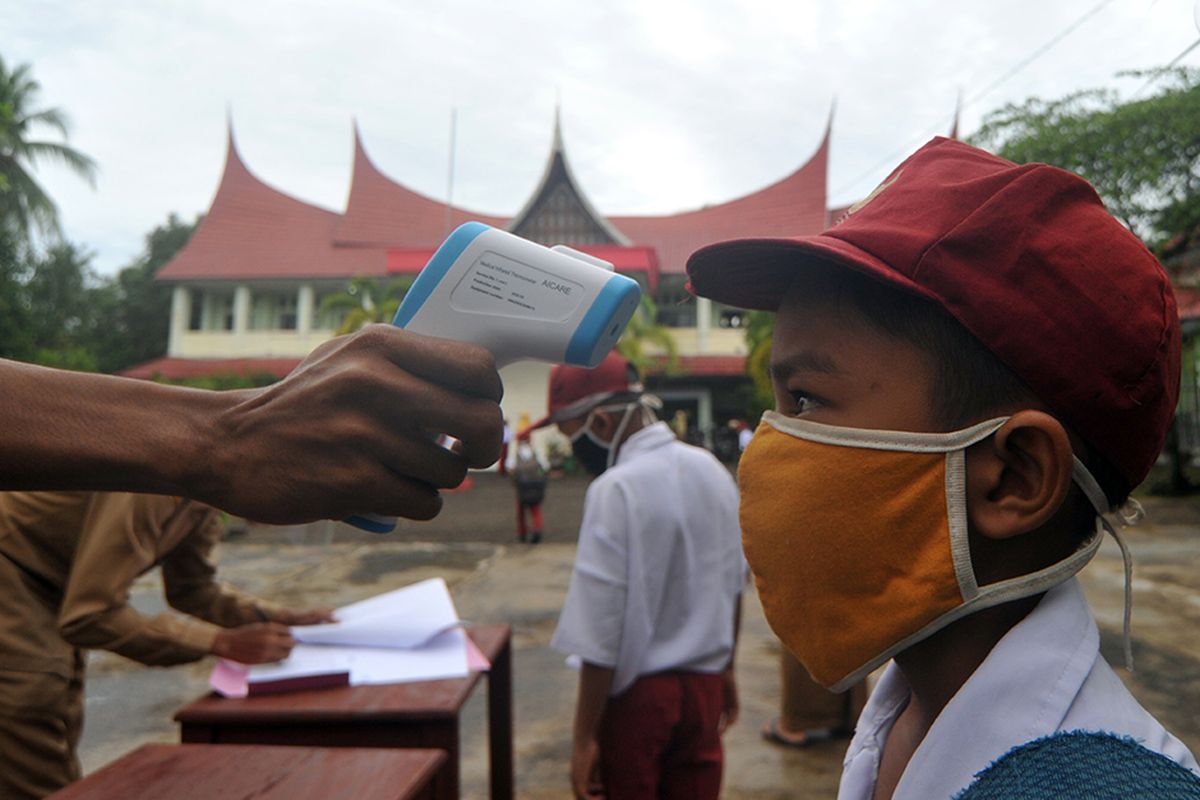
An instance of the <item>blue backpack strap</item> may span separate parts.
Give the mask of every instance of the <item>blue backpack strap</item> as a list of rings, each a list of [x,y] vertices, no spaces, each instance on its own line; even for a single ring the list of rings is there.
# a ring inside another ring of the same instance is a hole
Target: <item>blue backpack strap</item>
[[[1073,731],[1059,733],[1018,746],[1002,756],[975,776],[975,781],[955,796],[954,800],[1134,800],[1200,800],[1200,777],[1168,758],[1145,747],[1128,737],[1098,732]]]

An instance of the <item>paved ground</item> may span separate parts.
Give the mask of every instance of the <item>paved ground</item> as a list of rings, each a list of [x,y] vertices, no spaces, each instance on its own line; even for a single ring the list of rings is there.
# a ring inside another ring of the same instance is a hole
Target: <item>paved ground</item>
[[[497,475],[477,475],[473,489],[449,495],[443,515],[431,523],[403,523],[396,535],[379,537],[328,523],[294,528],[257,528],[227,540],[221,554],[225,579],[272,600],[299,605],[340,605],[435,575],[446,577],[462,616],[468,620],[509,622],[514,626],[518,796],[528,799],[564,797],[575,676],[547,646],[569,577],[585,482],[576,478],[552,481],[546,507],[546,543],[535,547],[512,542],[512,487]],[[1135,695],[1194,750],[1200,754],[1200,511],[1200,497],[1180,500],[1147,500],[1152,522],[1129,537],[1136,559],[1134,634],[1136,673],[1123,675]],[[830,743],[804,751],[784,750],[761,742],[756,731],[778,704],[777,648],[754,596],[749,597],[738,660],[743,719],[726,737],[728,771],[725,796],[732,798],[832,797],[835,789],[844,743]],[[178,731],[170,719],[175,709],[203,692],[210,662],[167,670],[147,670],[108,653],[92,654],[82,756],[89,771],[146,741],[177,741]],[[1084,571],[1084,583],[1102,627],[1104,649],[1111,662],[1120,663],[1121,563],[1116,548],[1107,543],[1096,561]],[[464,724],[464,797],[486,797],[482,696],[470,702]],[[149,611],[163,608],[156,576],[151,574],[135,586],[134,603]]]

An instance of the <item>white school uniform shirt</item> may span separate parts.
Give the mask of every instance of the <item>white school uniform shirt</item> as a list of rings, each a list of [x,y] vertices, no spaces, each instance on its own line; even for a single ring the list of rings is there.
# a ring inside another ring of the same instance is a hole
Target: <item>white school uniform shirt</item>
[[[586,495],[577,555],[565,603],[551,645],[558,650],[599,666],[615,668],[611,694],[621,693],[640,676],[673,669],[717,673],[728,665],[734,643],[734,608],[749,572],[741,551],[737,488],[729,471],[706,450],[679,442],[665,422],[658,422],[632,434],[619,449],[617,462],[593,481]]]
[[[1169,733],[1136,701],[1099,652],[1099,633],[1078,580],[1073,578],[1049,591],[1032,611],[1002,639],[941,712],[907,766],[893,794],[893,800],[939,800],[951,798],[973,781],[974,775],[1016,746],[1059,732],[1078,730],[1122,734],[1200,774],[1195,758],[1180,741]],[[874,790],[882,747],[892,726],[909,697],[909,686],[894,662],[886,670],[863,711],[845,759],[838,800],[869,800]]]

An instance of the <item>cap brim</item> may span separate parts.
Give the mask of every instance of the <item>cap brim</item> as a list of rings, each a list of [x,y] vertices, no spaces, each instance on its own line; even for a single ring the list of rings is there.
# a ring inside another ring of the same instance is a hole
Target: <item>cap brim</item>
[[[694,253],[687,262],[690,288],[694,294],[739,308],[775,311],[794,280],[813,264],[828,264],[849,269],[880,280],[899,289],[925,297],[934,297],[931,293],[868,252],[835,236],[817,235],[791,238],[766,238],[733,240],[704,247]]]

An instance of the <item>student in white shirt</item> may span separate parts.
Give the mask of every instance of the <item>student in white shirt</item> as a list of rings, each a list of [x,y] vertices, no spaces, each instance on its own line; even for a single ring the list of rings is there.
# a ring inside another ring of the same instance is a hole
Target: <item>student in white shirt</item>
[[[737,491],[730,473],[707,451],[678,441],[671,428],[653,416],[654,401],[643,394],[626,360],[613,355],[594,370],[558,366],[551,375],[550,418],[572,441],[576,457],[597,477],[588,489],[573,576],[552,646],[582,660],[573,742],[572,781],[575,797],[585,797],[599,786],[610,798],[718,798],[724,757],[719,735],[738,714],[733,665],[740,595],[747,576],[737,519]]]

